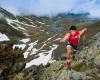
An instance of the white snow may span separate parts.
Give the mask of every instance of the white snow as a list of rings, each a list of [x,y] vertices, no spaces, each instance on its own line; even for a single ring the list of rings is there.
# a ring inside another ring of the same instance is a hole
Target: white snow
[[[57,60],[50,60],[49,63],[52,63],[56,61]]]
[[[24,22],[20,22],[17,20],[12,20],[13,24],[15,22],[20,24],[28,26],[35,27],[35,26],[28,24],[22,23]]]
[[[45,32],[48,34],[49,34],[49,32]]]
[[[37,45],[38,40],[36,40],[36,41],[31,43],[28,45],[29,47],[23,54],[25,59],[26,58],[27,58],[30,52],[33,53],[34,52],[34,54],[37,50],[33,48],[36,44]],[[36,51],[34,51],[34,50],[35,50]]]
[[[28,68],[32,66],[33,65],[38,65],[42,64],[45,65],[49,62],[52,63],[53,62],[52,59],[52,54],[54,50],[59,46],[54,44],[54,45],[49,47],[52,49],[46,52],[43,52],[39,53],[38,57],[39,55],[39,57],[35,59],[34,59],[31,61],[27,63],[26,64],[26,68]]]
[[[15,22],[11,19],[8,19],[7,17],[6,21],[7,21],[9,25],[18,30],[20,29],[25,30],[27,30],[25,28],[21,27],[21,25]],[[17,17],[16,20],[17,21],[18,21]],[[15,24],[17,26],[12,25]]]
[[[18,26],[19,29],[26,30],[26,29],[20,26]]]
[[[33,25],[28,24],[21,22],[18,21],[18,19],[17,20],[13,20],[8,18],[6,20],[8,22],[9,25],[16,29],[19,30],[18,28],[23,29],[23,30],[26,30],[23,28],[20,27],[20,25],[30,26],[30,27],[37,27]],[[16,24],[17,27],[13,26],[12,24]],[[19,24],[21,24],[19,25]]]
[[[31,54],[30,55],[36,54],[39,50],[35,48],[33,48]]]
[[[41,24],[45,24],[45,23],[38,21],[37,22]]]
[[[29,19],[31,18],[23,17],[25,19],[33,22],[33,20]]]
[[[0,33],[0,41],[9,41],[10,39],[4,34]]]
[[[55,35],[49,38],[45,41],[42,43],[45,43],[55,37],[57,35]]]
[[[62,38],[58,38],[54,40],[52,41],[58,41]]]
[[[30,41],[30,38],[26,38],[28,39],[24,39],[20,40],[21,42],[26,43]]]
[[[29,18],[25,17],[22,17],[25,19],[29,21],[30,21],[31,24],[36,25],[32,22],[35,22]]]
[[[17,30],[20,30],[18,28],[14,26],[9,22],[7,23],[13,28]]]
[[[29,35],[29,34],[25,32],[23,33],[26,37],[31,36],[33,35]]]
[[[43,32],[45,31],[43,30],[39,30]]]
[[[43,44],[43,46],[38,50],[40,50],[48,44]]]
[[[47,45],[45,44],[43,44],[42,47],[38,48],[40,49],[33,48],[31,54],[30,55],[36,54],[38,51],[42,51],[44,50],[40,50],[45,46]]]
[[[14,46],[13,44],[13,48],[14,50],[16,46],[17,47],[23,50],[26,46],[26,44],[15,44]]]

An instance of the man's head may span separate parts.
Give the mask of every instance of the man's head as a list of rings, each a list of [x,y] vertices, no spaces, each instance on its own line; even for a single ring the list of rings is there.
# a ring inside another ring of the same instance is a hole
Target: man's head
[[[76,26],[72,26],[71,25],[70,30],[77,30]]]

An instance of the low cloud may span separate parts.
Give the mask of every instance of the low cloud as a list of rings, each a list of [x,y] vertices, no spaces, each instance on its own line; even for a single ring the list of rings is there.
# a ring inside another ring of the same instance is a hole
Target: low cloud
[[[49,16],[53,16],[58,14],[59,13],[66,13],[70,12],[75,13],[90,13],[90,16],[93,17],[100,17],[99,12],[100,14],[100,1],[98,0],[1,0],[0,4],[1,6],[2,7],[7,10],[14,14],[15,15],[29,15],[31,14],[39,16],[46,16],[44,15]]]

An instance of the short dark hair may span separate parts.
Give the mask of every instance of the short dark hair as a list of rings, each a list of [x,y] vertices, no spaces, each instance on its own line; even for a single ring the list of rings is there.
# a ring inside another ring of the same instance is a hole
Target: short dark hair
[[[77,27],[75,26],[71,26],[69,30],[77,30]]]

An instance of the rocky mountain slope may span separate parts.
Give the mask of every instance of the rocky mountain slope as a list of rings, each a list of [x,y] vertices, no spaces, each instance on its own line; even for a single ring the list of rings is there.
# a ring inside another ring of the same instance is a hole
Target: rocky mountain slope
[[[64,57],[66,56],[63,56],[58,60],[55,62],[51,64],[48,63],[46,66],[41,65],[37,66],[34,65],[34,66],[28,69],[25,69],[25,65],[27,65],[23,55],[22,54],[21,50],[17,48],[13,50],[12,49],[12,45],[8,45],[4,44],[0,45],[1,49],[0,50],[2,54],[0,54],[0,80],[74,80],[72,79],[77,80],[99,80],[100,76],[100,32],[97,34],[93,37],[92,37],[88,43],[88,46],[84,46],[84,48],[80,51],[79,52],[79,61],[75,62],[76,61],[72,60],[72,67],[71,71],[67,70],[66,69],[65,64],[66,66],[66,59]]]
[[[8,69],[6,63],[2,62],[2,63],[0,63],[2,68],[2,64],[7,68],[7,72],[9,67],[11,71],[14,68],[16,69],[15,63],[17,66],[17,63],[21,64],[21,62],[25,62],[25,63],[18,73],[16,73],[16,71],[9,73],[6,75],[8,79],[15,80],[19,79],[20,80],[53,80],[58,79],[56,80],[62,79],[62,76],[63,70],[66,74],[65,67],[65,61],[66,57],[65,56],[66,52],[65,45],[59,43],[59,39],[62,37],[67,33],[70,26],[71,25],[76,25],[80,31],[83,27],[87,27],[88,29],[88,37],[87,41],[90,45],[94,44],[93,45],[99,44],[99,42],[96,42],[96,44],[93,43],[95,42],[88,42],[88,40],[92,40],[94,39],[89,39],[94,35],[96,35],[96,33],[100,32],[100,22],[99,20],[91,19],[87,17],[87,14],[81,14],[77,15],[71,14],[66,15],[62,14],[59,15],[51,18],[49,17],[33,16],[35,15],[25,16],[16,16],[10,13],[2,8],[0,8],[0,16],[1,14],[0,21],[0,33],[6,35],[6,36],[8,39],[8,40],[0,42],[2,44],[13,44],[10,51],[12,51],[9,53],[3,52],[4,49],[1,48],[1,54],[3,54],[3,56],[6,56],[14,53],[14,55],[16,54],[20,54],[21,56],[22,57],[12,56],[15,58],[12,59],[15,59],[14,63],[11,62],[11,64],[9,63],[10,67],[8,65]],[[84,56],[88,55],[86,54],[83,55],[83,54],[85,50],[82,51],[82,47],[80,50],[80,56],[85,63],[88,63],[84,61]],[[81,67],[80,66],[83,66],[83,62],[79,67],[73,67],[74,72],[76,72],[75,75],[78,74],[77,68]],[[16,47],[21,49],[21,53],[16,51],[17,50],[13,51],[13,49],[16,49]],[[3,69],[1,68],[1,74],[6,74],[5,73],[5,68]],[[87,64],[84,66],[81,72],[83,72],[84,68],[86,68]],[[80,46],[81,48],[84,43],[83,43],[84,42],[80,43]],[[22,58],[23,59],[18,62],[17,61],[17,59]],[[5,76],[3,76],[1,75],[1,80],[3,80]],[[92,52],[92,48],[91,47],[87,48]],[[98,78],[97,74],[97,72],[95,77],[91,76],[95,79],[94,77]],[[0,40],[5,37],[3,35],[0,39]],[[97,48],[92,47],[98,52]],[[10,74],[13,77],[8,78]],[[2,55],[1,56],[1,60],[3,60]],[[93,64],[93,66],[97,64],[97,63]],[[86,73],[87,72],[84,72],[84,76]],[[15,67],[11,67],[11,65],[14,66]],[[47,72],[52,72],[52,74]],[[7,57],[13,57],[11,56],[9,56]],[[14,75],[11,74],[15,73]],[[97,56],[93,57],[96,58],[96,57]],[[61,66],[58,65],[62,64],[61,65]],[[4,73],[2,73],[3,70]],[[9,60],[8,58],[6,59]],[[99,40],[98,38],[97,40]],[[9,52],[9,50],[7,51]],[[93,52],[95,53],[97,52]],[[96,55],[98,54],[94,54]],[[59,75],[59,79],[58,77]],[[4,59],[5,61],[5,58]],[[89,59],[90,61],[90,58]],[[74,65],[74,62],[73,63]]]

